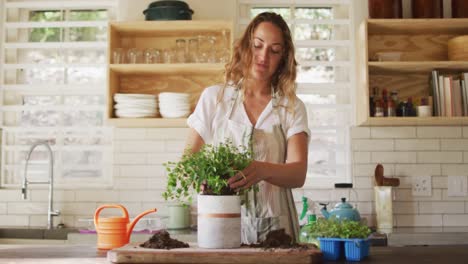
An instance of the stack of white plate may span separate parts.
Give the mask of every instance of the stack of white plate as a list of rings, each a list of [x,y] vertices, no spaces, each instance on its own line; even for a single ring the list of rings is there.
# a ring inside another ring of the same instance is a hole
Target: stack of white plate
[[[190,94],[186,93],[180,93],[164,92],[159,94],[159,109],[160,113],[163,118],[180,118],[187,117],[190,113]]]
[[[157,99],[156,95],[142,94],[131,94],[115,93],[114,96],[114,100],[116,103],[114,107],[116,117],[127,118],[155,117],[157,114]]]

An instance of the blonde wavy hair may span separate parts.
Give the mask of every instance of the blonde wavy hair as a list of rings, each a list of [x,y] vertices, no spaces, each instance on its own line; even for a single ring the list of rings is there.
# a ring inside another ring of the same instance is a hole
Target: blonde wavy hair
[[[283,34],[284,46],[282,58],[275,73],[272,77],[272,84],[276,92],[281,96],[286,96],[290,102],[289,107],[294,105],[296,96],[296,88],[295,84],[296,76],[296,69],[297,63],[295,59],[295,50],[290,30],[287,24],[281,16],[272,12],[264,12],[257,15],[250,23],[243,34],[234,44],[233,54],[230,60],[225,67],[225,77],[224,75],[225,86],[236,84],[244,78],[248,78],[252,64],[253,55],[252,48],[253,46],[254,32],[258,25],[264,22],[269,22],[278,27]]]

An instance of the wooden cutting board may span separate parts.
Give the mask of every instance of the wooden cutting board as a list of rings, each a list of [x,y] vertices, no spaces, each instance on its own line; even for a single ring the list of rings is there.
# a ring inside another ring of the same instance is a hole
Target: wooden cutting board
[[[236,264],[240,263],[247,264],[268,264],[299,263],[303,264],[322,263],[322,252],[317,249],[272,249],[250,248],[245,247],[236,249],[206,249],[198,248],[195,244],[191,244],[189,248],[184,248],[167,250],[163,249],[151,249],[139,247],[138,244],[127,244],[126,246],[108,251],[107,256],[107,260],[113,263],[194,263],[217,264]]]

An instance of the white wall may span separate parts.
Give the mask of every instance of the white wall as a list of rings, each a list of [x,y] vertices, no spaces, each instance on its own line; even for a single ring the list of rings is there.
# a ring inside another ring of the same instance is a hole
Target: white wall
[[[466,175],[468,170],[468,127],[399,127],[395,128],[379,127],[354,127],[352,132],[353,171],[355,191],[326,189],[298,189],[293,191],[300,211],[300,196],[305,195],[317,202],[338,202],[342,196],[351,198],[352,203],[357,206],[362,216],[367,217],[370,224],[374,225],[375,213],[373,187],[374,169],[377,163],[383,163],[386,176],[395,176],[401,178],[401,187],[395,188],[394,219],[396,226],[468,226],[468,197],[460,197],[456,198],[447,196],[447,175]],[[116,128],[114,142],[114,186],[108,189],[58,190],[55,196],[56,206],[63,212],[56,223],[61,221],[70,226],[82,226],[78,219],[92,216],[96,207],[104,203],[120,203],[127,207],[131,215],[135,215],[146,209],[157,207],[162,214],[166,213],[165,203],[161,197],[166,181],[163,163],[178,158],[182,152],[186,135],[188,130],[184,128],[158,129],[158,128],[139,129]],[[0,190],[0,226],[46,226],[47,190],[33,190],[29,201],[22,201],[18,190]],[[236,13],[235,0],[193,0],[187,1],[195,13],[194,19],[234,19]],[[432,195],[428,197],[412,197],[410,185],[412,177],[418,175],[432,175]],[[137,1],[121,0],[123,5],[121,11],[125,20],[144,20],[141,11],[152,1]],[[364,0],[355,0],[359,4],[355,9],[355,14],[358,19],[356,26],[367,16],[367,6],[361,5]],[[362,61],[357,65],[358,75],[365,69]]]

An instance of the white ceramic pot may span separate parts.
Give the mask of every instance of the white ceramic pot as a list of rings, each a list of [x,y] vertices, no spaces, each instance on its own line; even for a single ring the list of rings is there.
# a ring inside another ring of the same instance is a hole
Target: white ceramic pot
[[[240,197],[232,195],[230,196],[203,195],[198,195],[197,208],[198,206],[198,225],[197,236],[198,246],[201,248],[238,248],[241,244],[241,204]]]

